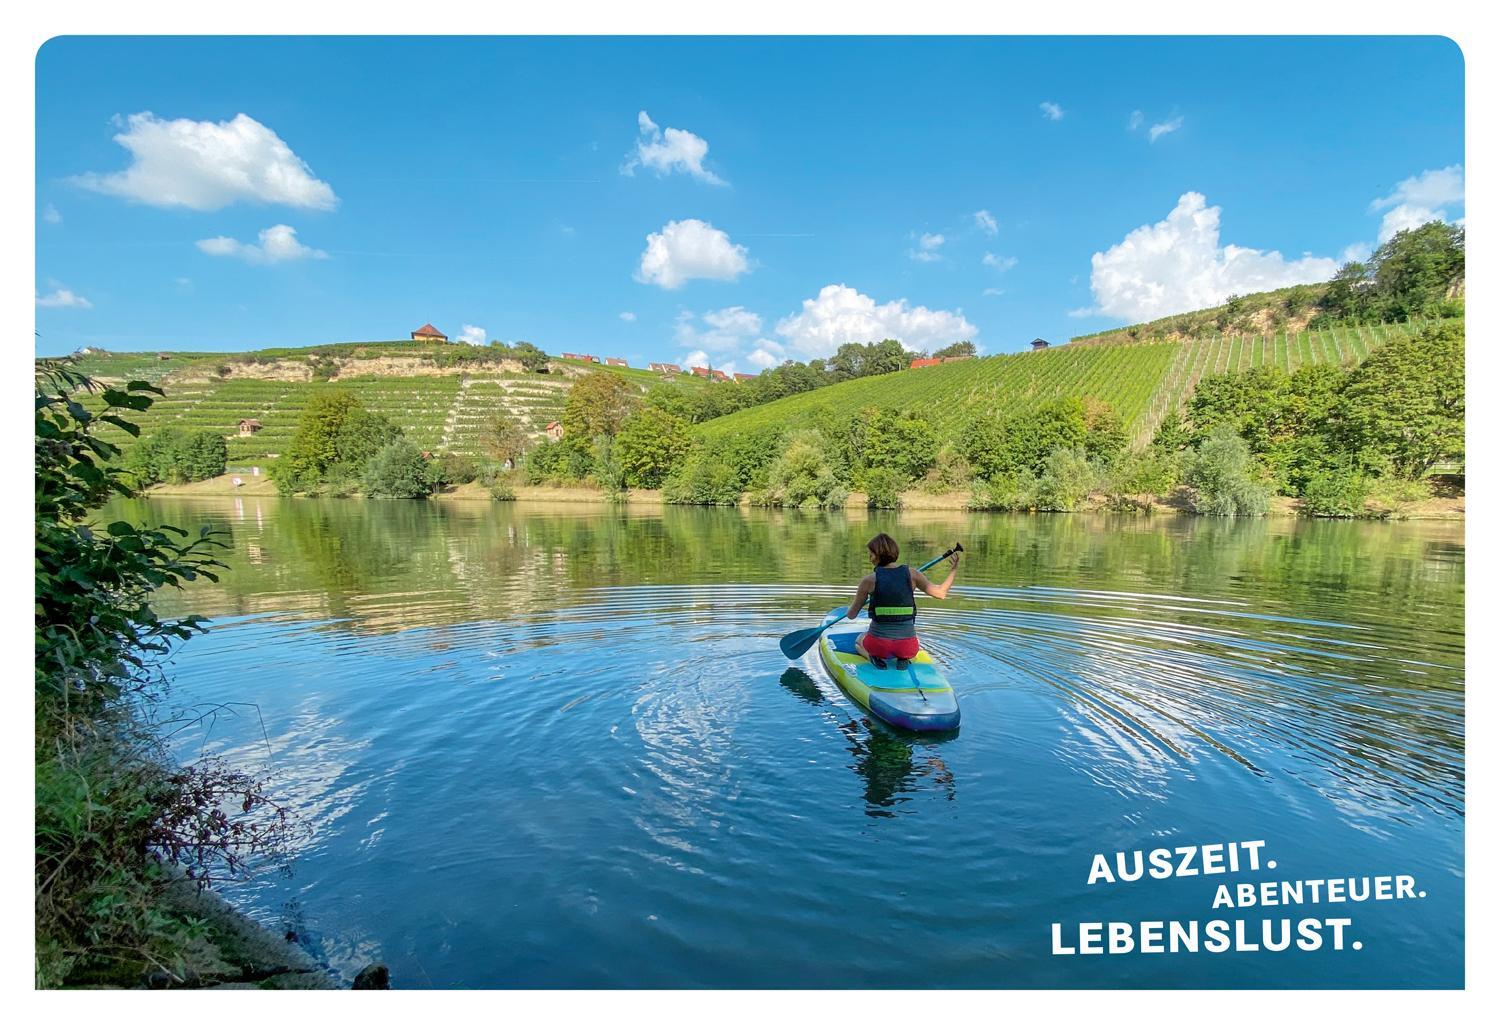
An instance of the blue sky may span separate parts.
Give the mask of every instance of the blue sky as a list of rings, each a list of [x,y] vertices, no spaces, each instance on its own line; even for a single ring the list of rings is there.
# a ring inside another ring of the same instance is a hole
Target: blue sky
[[[890,333],[924,349],[968,336],[992,353],[1211,304],[1231,292],[1320,278],[1397,227],[1429,217],[1463,218],[1463,64],[1455,44],[1430,37],[1349,39],[457,39],[65,38],[49,41],[37,58],[37,348],[46,355],[79,348],[216,350],[402,337],[427,320],[449,333],[645,360],[699,358],[742,371]]]

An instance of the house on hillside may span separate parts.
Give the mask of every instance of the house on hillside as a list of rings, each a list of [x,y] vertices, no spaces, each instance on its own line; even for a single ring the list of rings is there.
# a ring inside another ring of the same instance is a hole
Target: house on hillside
[[[166,361],[171,359],[172,357],[171,353],[165,352],[156,352],[156,358],[161,361]]]
[[[622,367],[628,368],[629,365],[627,361],[623,359],[615,357],[609,357],[605,359],[605,364],[609,366]]]
[[[943,360],[939,358],[918,358],[912,360],[908,369],[916,369],[940,364]]]
[[[678,365],[670,363],[654,362],[649,364],[649,369],[655,372],[666,374],[680,374],[683,372]]]
[[[968,360],[974,357],[966,354],[963,355],[958,355],[942,357],[941,362],[944,363]]]
[[[727,382],[731,380],[723,370],[711,370],[710,373],[712,379],[718,381]]]
[[[596,364],[600,362],[598,357],[588,354],[580,354],[563,352],[560,358],[571,360]]]
[[[546,425],[545,430],[546,437],[551,441],[557,441],[562,439],[564,432],[562,424],[557,421],[551,421]]]
[[[757,375],[736,372],[733,376],[735,381],[742,382],[755,380]]]
[[[411,332],[411,340],[419,342],[440,342],[444,343],[448,341],[448,337],[428,322]]]
[[[238,437],[250,437],[262,429],[262,425],[258,419],[247,418],[238,420]]]
[[[1040,351],[1050,347],[1050,343],[1039,337],[1033,339],[1030,344],[1031,351]]]
[[[706,378],[710,377],[710,372],[708,368],[695,366],[690,368],[692,374],[699,377]]]

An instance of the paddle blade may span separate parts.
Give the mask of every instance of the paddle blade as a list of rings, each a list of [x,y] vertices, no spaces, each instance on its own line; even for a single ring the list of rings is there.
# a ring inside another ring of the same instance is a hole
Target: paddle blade
[[[826,627],[821,626],[792,632],[782,637],[779,643],[780,649],[787,659],[792,660],[798,659],[814,645]]]

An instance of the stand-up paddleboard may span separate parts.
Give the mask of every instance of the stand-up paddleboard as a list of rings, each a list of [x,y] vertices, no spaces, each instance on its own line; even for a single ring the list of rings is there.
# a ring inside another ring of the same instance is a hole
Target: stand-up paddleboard
[[[951,731],[959,727],[960,715],[956,694],[926,651],[922,649],[905,670],[896,669],[896,659],[887,659],[887,669],[878,669],[855,649],[855,641],[870,627],[867,615],[862,611],[856,619],[835,622],[845,616],[847,608],[833,609],[824,620],[826,628],[818,642],[823,663],[836,682],[854,700],[884,722],[902,729],[924,732]]]

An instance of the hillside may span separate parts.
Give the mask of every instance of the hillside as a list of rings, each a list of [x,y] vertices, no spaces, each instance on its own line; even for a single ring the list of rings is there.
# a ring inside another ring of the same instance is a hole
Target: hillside
[[[522,422],[531,438],[540,438],[548,421],[560,419],[572,382],[585,373],[601,371],[621,376],[642,390],[663,380],[661,375],[644,370],[553,359],[546,374],[525,371],[517,361],[496,357],[486,349],[455,346],[415,346],[409,342],[339,343],[300,349],[276,348],[236,354],[192,352],[87,354],[78,360],[77,370],[102,381],[148,380],[166,391],[148,411],[136,417],[144,438],[165,425],[214,430],[229,437],[229,466],[237,468],[278,455],[292,437],[303,409],[317,391],[336,388],[354,392],[368,409],[389,416],[418,447],[478,456],[480,432],[495,413],[504,412]],[[237,436],[240,419],[258,419],[262,429],[246,438]],[[698,389],[716,386],[696,377],[673,378],[679,388]],[[128,447],[132,438],[110,429],[111,440]]]
[[[1151,341],[1175,341],[1206,338],[1226,334],[1296,333],[1305,331],[1320,312],[1319,304],[1330,286],[1325,284],[1301,285],[1236,297],[1218,306],[1177,314],[1153,321],[1072,337],[1072,345],[1101,345]]]
[[[1065,397],[1094,398],[1107,403],[1119,414],[1134,444],[1145,443],[1168,413],[1186,403],[1198,381],[1207,374],[1271,364],[1290,371],[1306,363],[1358,363],[1393,335],[1414,331],[1418,325],[1388,325],[1343,328],[1275,335],[1224,335],[1178,342],[1073,346],[982,358],[851,381],[790,397],[703,423],[696,429],[706,441],[771,425],[812,426],[821,416],[853,412],[871,406],[894,411],[919,411],[945,440],[956,438],[973,416],[982,412],[1006,412]]]

